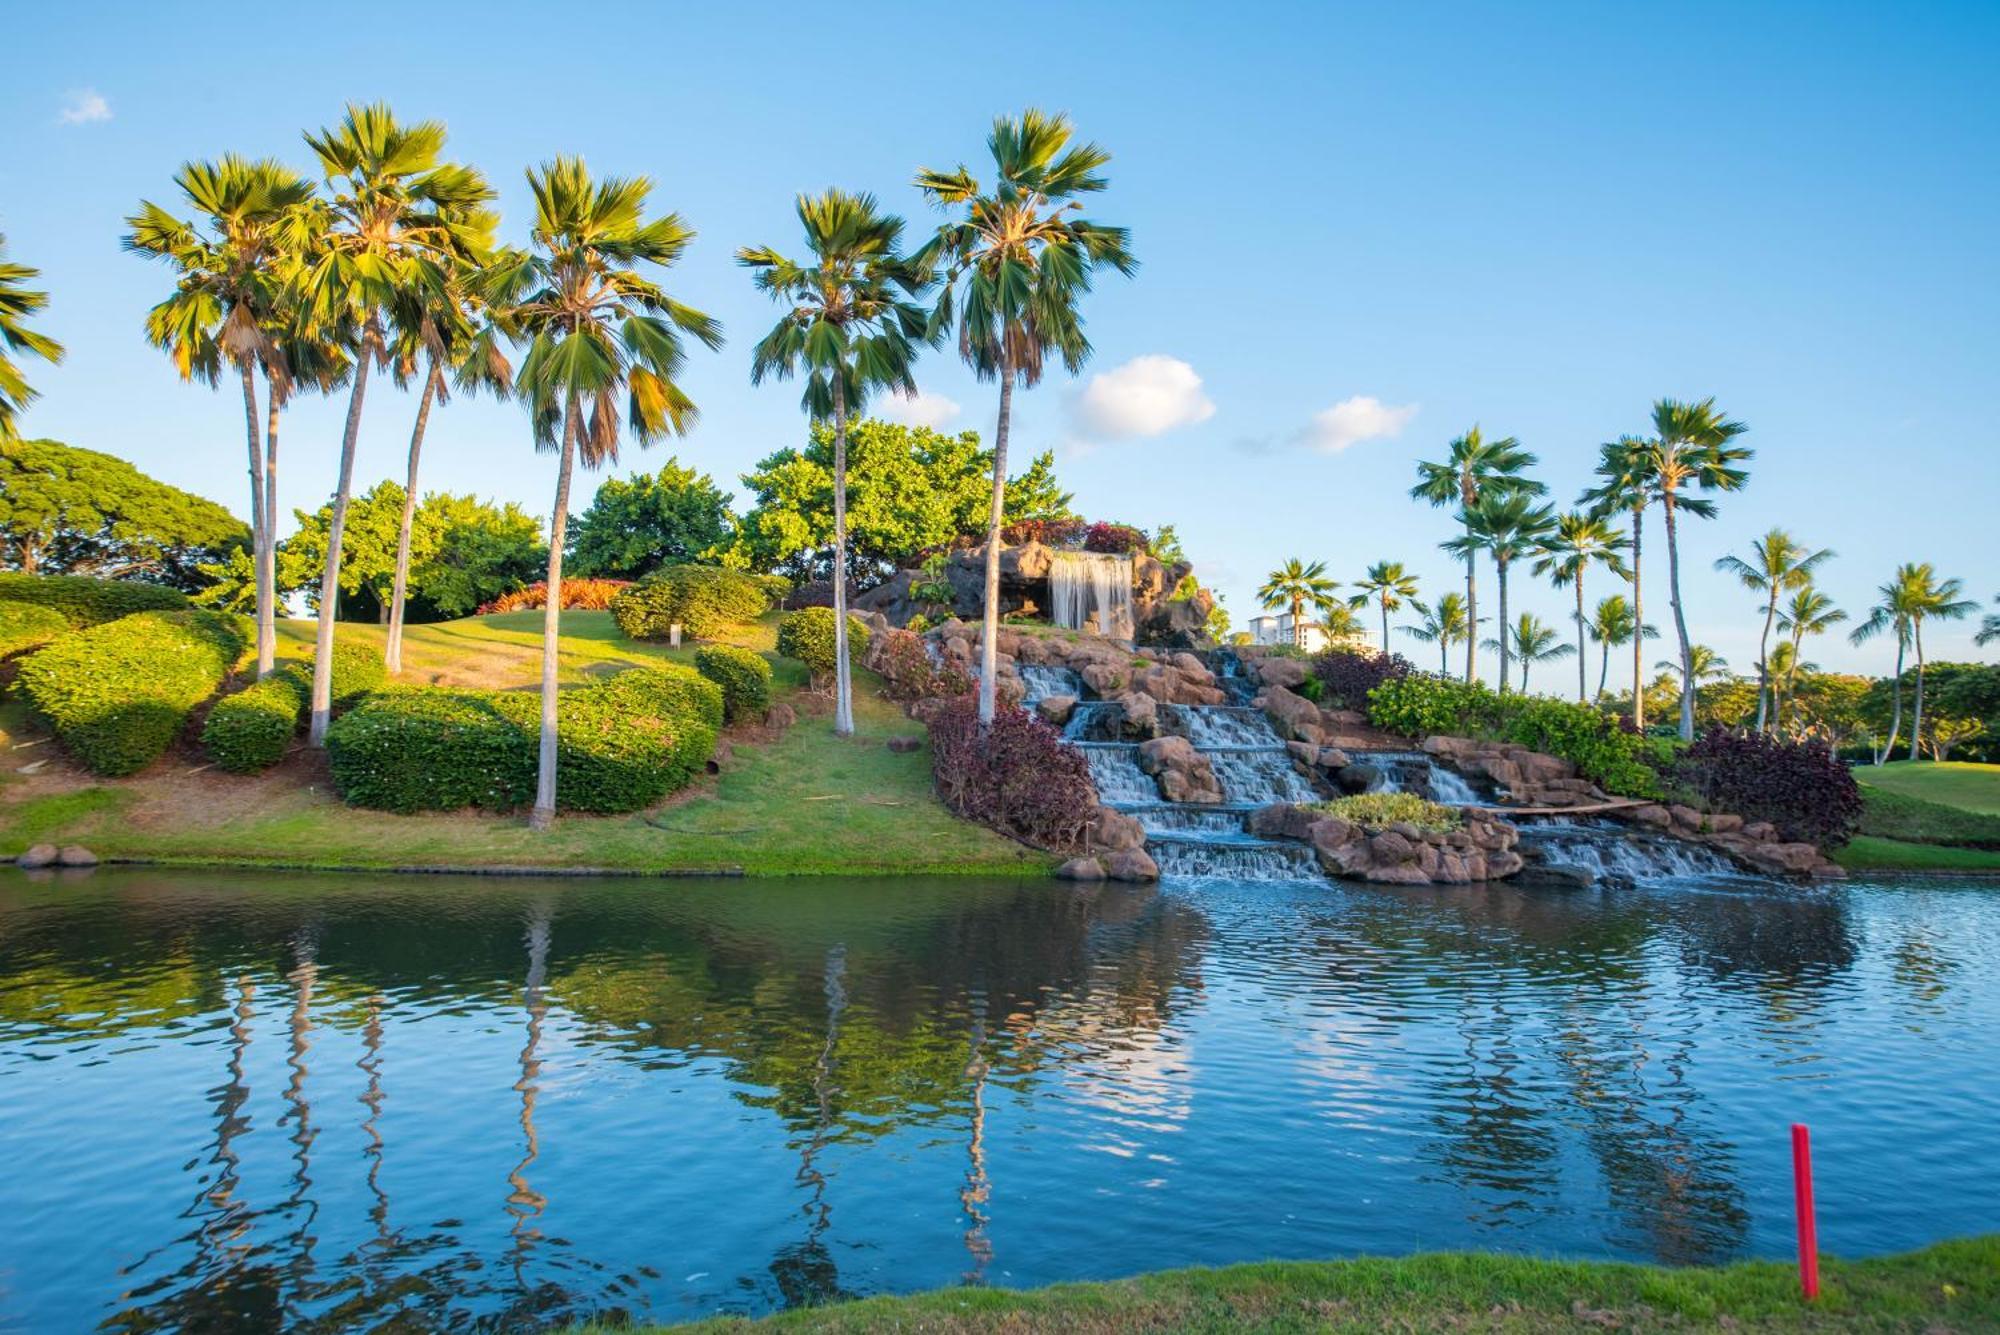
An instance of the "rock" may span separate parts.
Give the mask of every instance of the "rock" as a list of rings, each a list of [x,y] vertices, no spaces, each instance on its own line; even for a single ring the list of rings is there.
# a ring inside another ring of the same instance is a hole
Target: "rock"
[[[1593,873],[1582,867],[1536,864],[1524,868],[1522,875],[1536,884],[1567,888],[1588,888],[1595,885],[1597,879]]]
[[[888,750],[893,753],[906,754],[918,751],[922,744],[922,739],[916,736],[899,735],[890,737],[886,744]]]
[[[1575,776],[1575,767],[1571,762],[1552,755],[1524,750],[1509,757],[1523,781],[1530,784],[1545,784],[1570,779]]]
[[[1365,880],[1372,883],[1417,885],[1430,883],[1430,878],[1414,862],[1371,866],[1363,875]]]
[[[1158,701],[1150,695],[1135,691],[1129,691],[1114,698],[1123,713],[1122,731],[1126,737],[1151,738],[1158,732]]]
[[[1486,875],[1484,879],[1493,880],[1503,879],[1519,873],[1525,864],[1521,855],[1510,850],[1487,853],[1486,858]]]
[[[1343,791],[1353,794],[1364,793],[1383,776],[1375,764],[1363,761],[1348,764],[1338,769],[1332,776]]]
[[[71,868],[94,867],[99,864],[99,857],[86,847],[79,845],[62,846],[57,858],[57,865]]]
[[[1740,830],[1745,838],[1759,842],[1769,842],[1777,839],[1778,831],[1772,823],[1765,821],[1746,823]]]
[[[1406,837],[1392,830],[1386,830],[1371,837],[1367,843],[1371,857],[1379,865],[1400,863],[1410,860],[1414,854],[1414,847]]]
[[[1055,695],[1041,698],[1036,704],[1036,709],[1041,718],[1052,725],[1059,728],[1067,723],[1077,704],[1077,698],[1070,695]]]
[[[1311,739],[1321,735],[1319,709],[1316,704],[1281,685],[1267,686],[1261,698],[1263,707],[1274,723],[1281,736],[1291,739]],[[1290,660],[1279,659],[1266,662],[1294,662]]]
[[[1208,635],[1208,619],[1214,607],[1213,596],[1205,589],[1199,589],[1194,597],[1185,599],[1159,598],[1135,608],[1136,638],[1145,643],[1184,649],[1204,647],[1213,644]]]
[[[1190,680],[1203,685],[1212,685],[1214,681],[1213,673],[1200,658],[1191,652],[1182,651],[1172,654],[1171,664]]]
[[[1674,826],[1689,832],[1698,832],[1702,829],[1703,817],[1702,813],[1692,807],[1681,804],[1673,804],[1668,809]]]
[[[763,721],[765,727],[777,730],[787,729],[797,723],[797,713],[794,707],[785,703],[774,703],[767,708]]]
[[[1266,657],[1257,664],[1257,675],[1264,685],[1290,689],[1302,685],[1308,676],[1306,663],[1300,659],[1288,657]]]
[[[1107,879],[1106,869],[1096,857],[1075,857],[1064,862],[1056,870],[1055,874],[1057,878],[1074,881],[1101,881]]]
[[[1188,770],[1204,760],[1188,738],[1177,736],[1156,737],[1141,744],[1138,750],[1138,763],[1141,770],[1150,775],[1157,775],[1168,769]]]
[[[57,865],[60,857],[60,851],[55,845],[43,843],[32,846],[17,858],[17,866],[26,869],[39,869]]]
[[[1479,750],[1482,744],[1472,739],[1446,735],[1434,735],[1424,738],[1419,744],[1419,750],[1434,757],[1461,758],[1472,754]]]
[[[1744,827],[1743,817],[1728,813],[1710,813],[1707,819],[1707,828],[1714,833],[1732,833],[1740,830]]]
[[[1293,740],[1286,743],[1286,749],[1295,761],[1310,766],[1316,762],[1320,751],[1319,747],[1300,741]]]
[[[1107,807],[1100,807],[1091,832],[1091,843],[1097,848],[1111,852],[1143,847],[1146,837],[1143,825],[1136,818]]]
[[[1154,860],[1141,848],[1120,850],[1105,858],[1103,864],[1108,879],[1124,882],[1150,882],[1159,880],[1159,870]]]
[[[1386,828],[1387,831],[1400,835],[1414,846],[1425,841],[1426,837],[1425,833],[1414,825],[1406,821],[1391,822]]]
[[[1630,819],[1637,823],[1656,828],[1666,828],[1672,824],[1672,816],[1665,806],[1655,804],[1651,804],[1631,810]]]
[[[1314,762],[1319,768],[1330,771],[1335,771],[1345,768],[1352,762],[1347,752],[1335,746],[1322,746],[1319,751]]]
[[[1371,866],[1371,857],[1365,841],[1357,841],[1316,847],[1321,868],[1326,874],[1334,876],[1354,876],[1364,874]]]
[[[1123,669],[1109,663],[1091,662],[1080,669],[1080,675],[1088,689],[1101,696],[1110,696],[1123,689],[1125,682],[1125,673]]]
[[[1358,844],[1359,829],[1349,821],[1335,816],[1322,816],[1307,827],[1305,838],[1322,854],[1333,848]]]

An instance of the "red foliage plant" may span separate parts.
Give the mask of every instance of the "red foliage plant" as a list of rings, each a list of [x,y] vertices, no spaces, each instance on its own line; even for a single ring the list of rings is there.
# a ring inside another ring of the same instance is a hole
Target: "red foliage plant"
[[[903,703],[934,697],[963,695],[971,689],[971,679],[965,671],[954,664],[939,665],[933,659],[922,636],[908,630],[892,629],[887,634],[874,661],[877,670],[884,678],[887,686],[886,695]]]
[[[1081,850],[1097,813],[1097,796],[1083,753],[1063,743],[1055,729],[1035,715],[1015,705],[1000,705],[990,726],[980,727],[976,697],[968,693],[946,702],[930,719],[934,780],[940,797],[951,811],[1046,850],[1064,852]]]
[[[1336,707],[1364,711],[1369,707],[1369,693],[1384,682],[1408,676],[1414,670],[1412,664],[1400,655],[1379,652],[1332,648],[1316,656],[1311,664],[1314,675],[1321,684],[1323,702]]]
[[[566,610],[606,610],[615,595],[632,584],[630,580],[589,578],[565,579],[562,583],[562,607]],[[546,581],[538,581],[505,594],[478,607],[477,614],[482,615],[545,608],[547,600]]]
[[[1002,529],[1002,542],[1013,546],[1035,541],[1053,547],[1070,547],[1075,545],[1085,536],[1086,521],[1071,517],[1015,521]]]
[[[1858,827],[1864,802],[1852,774],[1823,741],[1794,742],[1766,735],[1714,729],[1690,746],[1680,757],[1675,776],[1716,810],[1742,816],[1747,821],[1769,821],[1788,839],[1831,847],[1846,843]]]
[[[1148,546],[1147,536],[1141,530],[1122,524],[1100,521],[1091,525],[1084,536],[1083,547],[1085,551],[1113,554],[1125,554],[1145,551]]]

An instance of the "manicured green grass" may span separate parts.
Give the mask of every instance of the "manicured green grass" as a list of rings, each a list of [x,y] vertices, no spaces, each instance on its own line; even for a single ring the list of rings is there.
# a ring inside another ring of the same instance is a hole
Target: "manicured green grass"
[[[1865,834],[1909,842],[2000,850],[2000,816],[1927,800],[1887,788],[1863,787],[1864,807],[1860,829]]]
[[[1822,1296],[1812,1305],[1800,1298],[1795,1267],[1774,1261],[1685,1269],[1556,1261],[1488,1254],[1439,1254],[1400,1259],[1269,1263],[1164,1272],[1122,1282],[1062,1285],[1031,1291],[966,1288],[793,1311],[758,1322],[724,1318],[676,1329],[716,1332],[765,1327],[783,1331],[1066,1332],[1209,1331],[1667,1331],[1973,1331],[2000,1328],[2000,1236],[1946,1242],[1919,1252],[1858,1262],[1822,1261]]]
[[[1837,862],[1851,870],[2000,871],[2000,765],[1905,761],[1879,767],[1863,766],[1853,770],[1865,800],[1860,836],[1835,856]]]
[[[1878,789],[1969,811],[2000,817],[2000,765],[1963,762],[1903,762],[1876,767],[1863,765],[1854,770],[1855,777],[1865,788]]]
[[[1850,871],[1922,871],[2000,873],[2000,852],[1935,844],[1913,843],[1862,834],[1833,854],[1833,860]]]

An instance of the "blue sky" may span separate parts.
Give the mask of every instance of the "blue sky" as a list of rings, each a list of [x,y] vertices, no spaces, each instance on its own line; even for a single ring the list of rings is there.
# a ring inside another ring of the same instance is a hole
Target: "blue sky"
[[[704,421],[674,452],[727,482],[802,432],[793,390],[748,385],[748,346],[774,317],[730,258],[746,242],[795,246],[792,195],[831,184],[873,190],[921,227],[931,216],[906,183],[917,165],[980,164],[991,116],[1030,105],[1066,110],[1116,157],[1096,215],[1132,227],[1140,275],[1104,280],[1085,311],[1097,354],[1084,376],[1017,396],[1016,448],[1054,448],[1081,511],[1147,526],[1171,523],[1241,624],[1264,571],[1291,555],[1324,560],[1344,580],[1379,558],[1403,559],[1441,592],[1450,516],[1405,501],[1414,466],[1472,423],[1523,439],[1562,499],[1584,484],[1597,442],[1641,427],[1652,398],[1717,396],[1758,450],[1751,487],[1687,534],[1685,574],[1694,633],[1747,671],[1755,659],[1753,599],[1708,566],[1776,522],[1839,554],[1822,583],[1854,611],[1900,560],[1931,560],[1984,601],[1999,593],[2000,458],[1991,411],[2000,359],[2000,98],[1991,81],[2000,5],[1077,6],[994,25],[989,11],[874,4],[837,29],[819,7],[771,6],[755,22],[661,5],[601,3],[559,42],[545,6],[489,3],[472,23],[419,9],[343,29],[331,14],[269,7],[252,23],[189,23],[157,5],[38,6],[9,16],[17,75],[0,88],[0,221],[15,259],[41,267],[54,299],[46,327],[70,347],[25,430],[129,457],[151,472],[244,510],[240,405],[180,382],[139,333],[168,276],[118,249],[121,220],[143,196],[166,202],[177,163],[232,150],[310,165],[299,130],[334,122],[347,100],[388,99],[404,117],[446,120],[453,153],[498,181],[511,239],[526,233],[525,166],[559,152],[583,153],[597,171],[649,174],[701,237],[668,286],[725,322],[730,345],[695,359],[686,380]],[[554,462],[532,453],[518,408],[463,401],[433,417],[425,483],[547,507]],[[281,480],[286,508],[319,502],[333,485],[342,403],[304,405],[289,416]],[[995,393],[943,353],[920,365],[927,409],[990,435]],[[414,405],[397,392],[370,393],[356,481],[399,475]],[[1828,667],[1886,667],[1886,646],[1854,651],[1839,638],[1808,655]],[[1515,601],[1557,622],[1563,597],[1522,576]],[[1927,636],[1934,658],[1975,656],[1968,626]],[[1649,588],[1664,591],[1664,543],[1654,526]]]

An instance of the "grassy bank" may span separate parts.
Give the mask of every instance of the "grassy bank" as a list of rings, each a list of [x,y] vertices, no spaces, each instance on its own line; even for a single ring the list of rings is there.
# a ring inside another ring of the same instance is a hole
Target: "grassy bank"
[[[757,1323],[727,1318],[674,1329],[717,1332],[767,1328],[788,1331],[1060,1332],[1213,1331],[1689,1331],[1970,1331],[2000,1328],[2000,1236],[1952,1241],[1910,1254],[1855,1262],[1823,1261],[1821,1299],[1810,1306],[1801,1300],[1794,1266],[1763,1261],[1709,1269],[1550,1261],[1485,1254],[1450,1254],[1314,1263],[1268,1263],[1168,1272],[1118,1282],[1062,1285],[1031,1291],[965,1288],[790,1312]]]
[[[97,781],[67,765],[17,704],[0,716],[9,762],[0,784],[0,855],[12,856],[36,842],[83,843],[104,858],[141,858],[168,863],[337,867],[584,867],[624,871],[778,874],[953,873],[1043,875],[1051,860],[947,813],[931,793],[928,752],[890,753],[891,736],[922,737],[922,729],[879,695],[873,674],[856,672],[857,733],[851,740],[834,738],[824,699],[807,693],[798,664],[776,660],[776,698],[797,708],[801,721],[781,734],[732,729],[720,771],[652,810],[616,817],[564,816],[551,833],[531,833],[521,816],[471,812],[401,816],[348,808],[333,795],[322,757],[302,747],[263,776],[237,777],[208,768],[198,751],[181,747],[132,780]],[[540,612],[526,612],[408,628],[404,680],[438,685],[531,690],[540,676]],[[560,666],[567,685],[650,659],[691,659],[692,651],[623,641],[606,612],[565,614]],[[281,623],[283,652],[303,652],[313,631],[309,622]],[[769,620],[741,630],[736,642],[769,653],[775,635]],[[380,644],[381,627],[343,624],[340,635],[350,642]],[[50,761],[32,776],[17,773],[32,757]]]
[[[1865,799],[1860,835],[1835,858],[1849,870],[1963,871],[2000,872],[2000,766],[1954,762],[1900,762],[1879,767],[1858,767],[1854,772]]]

